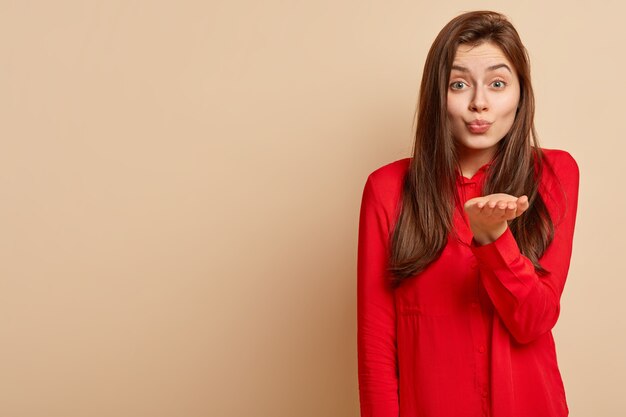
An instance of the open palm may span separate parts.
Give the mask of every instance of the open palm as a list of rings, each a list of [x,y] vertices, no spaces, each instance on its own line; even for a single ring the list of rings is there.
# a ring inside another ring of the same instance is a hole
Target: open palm
[[[477,242],[485,244],[495,240],[506,230],[507,222],[519,216],[528,209],[529,205],[528,197],[525,195],[518,197],[503,193],[497,193],[484,196],[472,198],[465,202],[464,207],[469,219],[471,229]]]

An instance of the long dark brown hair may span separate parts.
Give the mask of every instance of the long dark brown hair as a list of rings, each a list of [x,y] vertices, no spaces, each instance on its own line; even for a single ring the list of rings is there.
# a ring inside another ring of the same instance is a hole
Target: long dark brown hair
[[[539,146],[534,125],[535,102],[531,84],[529,55],[516,30],[503,14],[491,11],[474,11],[459,15],[445,25],[432,44],[425,63],[418,102],[416,131],[412,158],[404,182],[397,220],[391,234],[389,268],[392,286],[397,287],[403,281],[417,274],[440,256],[448,240],[448,233],[453,231],[453,217],[455,208],[464,206],[456,190],[456,173],[460,168],[456,146],[447,117],[447,94],[451,68],[459,44],[478,45],[484,42],[491,42],[500,48],[516,69],[520,85],[520,97],[518,109],[511,129],[499,142],[491,164],[487,169],[482,194],[505,193],[515,196],[528,195],[530,205],[526,212],[509,222],[509,226],[523,254],[531,260],[539,274],[548,272],[537,262],[554,237],[554,226],[538,188],[544,165],[544,155]]]

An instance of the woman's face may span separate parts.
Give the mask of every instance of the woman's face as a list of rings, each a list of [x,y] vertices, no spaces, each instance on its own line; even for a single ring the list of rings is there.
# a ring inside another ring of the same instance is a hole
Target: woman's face
[[[498,46],[489,42],[485,42],[478,46],[459,45],[454,60],[447,92],[447,112],[456,144],[461,158],[476,157],[486,163],[494,154],[498,143],[509,131],[514,121],[520,96],[519,80],[515,69]],[[480,127],[471,124],[477,120],[488,122],[487,126]]]

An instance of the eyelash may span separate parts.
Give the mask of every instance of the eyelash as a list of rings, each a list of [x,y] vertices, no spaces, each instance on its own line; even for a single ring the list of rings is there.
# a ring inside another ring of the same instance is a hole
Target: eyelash
[[[492,82],[492,84],[496,82],[499,82],[503,84],[503,87],[498,89],[502,89],[508,85],[505,81],[497,79]],[[450,84],[450,88],[453,90],[461,90],[457,88],[453,88],[453,84],[454,85],[458,83],[462,83],[465,84],[465,82],[461,81],[456,81]]]

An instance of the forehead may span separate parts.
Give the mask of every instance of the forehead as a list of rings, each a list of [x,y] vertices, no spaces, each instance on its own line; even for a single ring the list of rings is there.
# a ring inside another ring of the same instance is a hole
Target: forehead
[[[459,64],[468,67],[480,68],[500,63],[507,63],[513,71],[513,66],[501,49],[500,47],[490,42],[484,42],[476,46],[465,44],[459,45],[455,54],[454,64]]]

